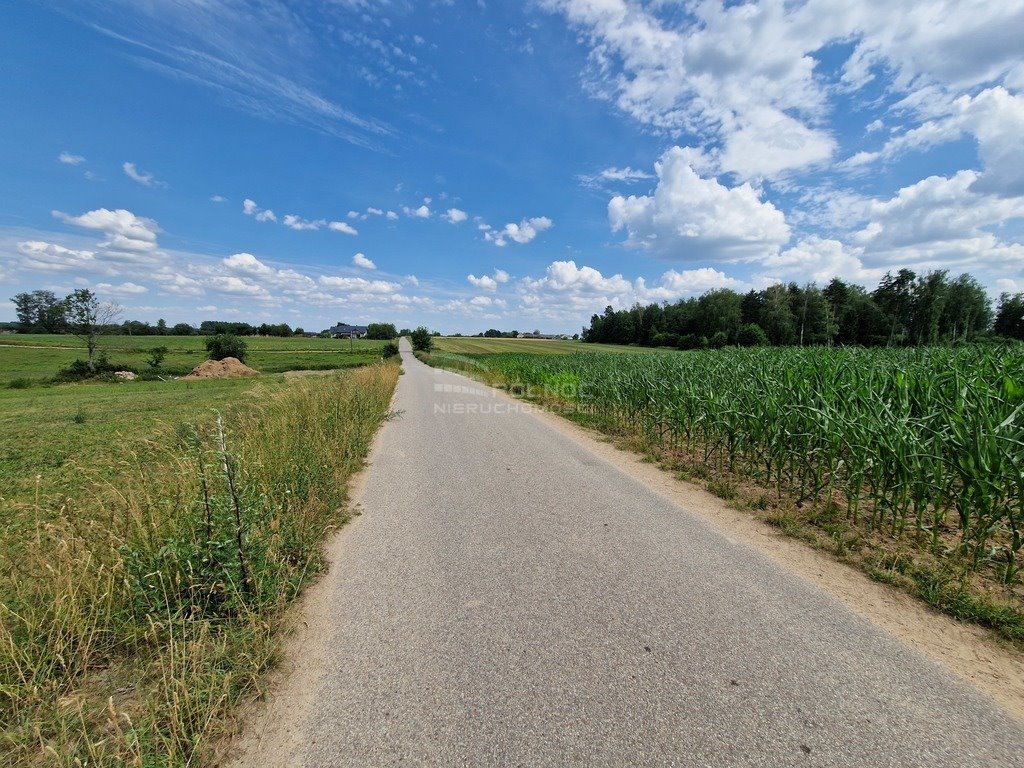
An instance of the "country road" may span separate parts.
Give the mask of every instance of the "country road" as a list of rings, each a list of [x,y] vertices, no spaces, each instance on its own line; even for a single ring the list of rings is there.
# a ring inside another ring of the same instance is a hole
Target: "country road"
[[[402,414],[384,426],[359,496],[363,515],[341,533],[336,568],[327,581],[318,619],[321,650],[294,659],[301,688],[241,757],[242,765],[361,766],[381,765],[1024,766],[1024,726],[981,694],[818,589],[671,503],[527,411],[527,407],[461,376],[429,368],[415,359],[402,340],[404,367],[394,406]]]

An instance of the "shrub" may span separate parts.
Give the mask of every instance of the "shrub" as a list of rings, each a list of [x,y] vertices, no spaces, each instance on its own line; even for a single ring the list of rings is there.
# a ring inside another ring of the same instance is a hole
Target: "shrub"
[[[738,344],[743,347],[768,346],[769,340],[763,329],[755,323],[751,323],[743,326],[738,330],[737,340]]]
[[[421,326],[411,332],[410,337],[414,350],[424,352],[428,352],[432,350],[433,346],[432,336],[426,327]]]
[[[149,366],[154,369],[159,368],[163,362],[169,350],[166,346],[158,346],[149,350],[149,356],[146,361]]]
[[[247,352],[247,346],[244,340],[234,334],[219,334],[206,338],[205,345],[210,360],[222,360],[228,357],[233,357],[244,363]]]
[[[400,350],[398,344],[393,342],[389,342],[382,347],[381,353],[383,358],[389,358],[398,355]]]

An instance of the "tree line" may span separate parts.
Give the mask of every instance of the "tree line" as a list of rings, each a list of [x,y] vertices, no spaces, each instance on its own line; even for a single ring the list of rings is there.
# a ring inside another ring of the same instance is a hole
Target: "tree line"
[[[286,337],[306,335],[302,327],[292,328],[288,323],[254,325],[246,322],[204,320],[197,327],[187,323],[180,323],[170,326],[162,318],[154,324],[137,320],[105,323],[100,331],[105,334],[121,334],[135,336],[190,336],[194,335],[211,336],[217,335]],[[41,290],[19,293],[11,299],[15,306],[17,321],[13,329],[20,333],[42,333],[61,334],[74,333],[74,324],[70,315],[81,289],[65,297],[58,297],[53,291]],[[368,327],[367,338],[384,340],[396,338],[398,333],[392,323],[370,323]],[[326,332],[320,332],[320,336],[331,336]]]
[[[873,292],[835,277],[824,289],[816,285],[780,284],[742,294],[729,289],[712,290],[699,297],[671,303],[640,305],[617,311],[609,305],[601,315],[595,314],[583,332],[584,342],[676,347],[684,349],[728,346],[850,345],[873,346],[911,346],[969,341],[991,334],[1024,340],[1024,294],[1002,294],[996,312],[982,285],[968,273],[950,280],[947,270],[932,271],[919,275],[906,268],[894,274],[888,272]]]

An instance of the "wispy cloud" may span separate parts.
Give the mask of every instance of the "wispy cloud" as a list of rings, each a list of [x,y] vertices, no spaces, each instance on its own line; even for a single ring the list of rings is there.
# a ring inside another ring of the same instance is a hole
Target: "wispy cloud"
[[[62,151],[58,157],[58,161],[65,164],[74,165],[78,165],[85,162],[86,158],[84,156],[73,154],[67,151]]]
[[[123,162],[122,169],[125,175],[134,181],[144,186],[151,187],[166,187],[165,183],[156,179],[152,173],[145,172],[137,168],[136,164],[132,162]]]
[[[317,38],[308,29],[308,21],[278,0],[262,0],[256,3],[224,0],[140,3],[129,0],[88,0],[73,10],[62,9],[106,36],[130,47],[129,60],[165,76],[210,88],[234,107],[267,119],[301,124],[367,148],[381,149],[379,140],[395,133],[387,122],[359,115],[322,95],[315,86]]]

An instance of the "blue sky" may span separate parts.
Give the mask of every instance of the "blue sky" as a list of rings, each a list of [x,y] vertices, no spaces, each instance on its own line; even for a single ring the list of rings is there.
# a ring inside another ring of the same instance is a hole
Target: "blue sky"
[[[492,327],[574,332],[605,305],[683,299],[716,287],[759,288],[780,280],[825,283],[834,275],[872,287],[889,268],[969,270],[994,294],[1024,289],[1024,2],[934,2],[638,2],[631,0],[541,0],[523,3],[360,0],[76,0],[14,1],[0,11],[0,298],[40,287],[64,293],[82,285],[125,307],[125,318],[195,322],[210,318],[284,322],[317,330],[337,321],[423,324],[448,332],[476,332]],[[14,319],[13,305],[0,299],[0,319]]]

